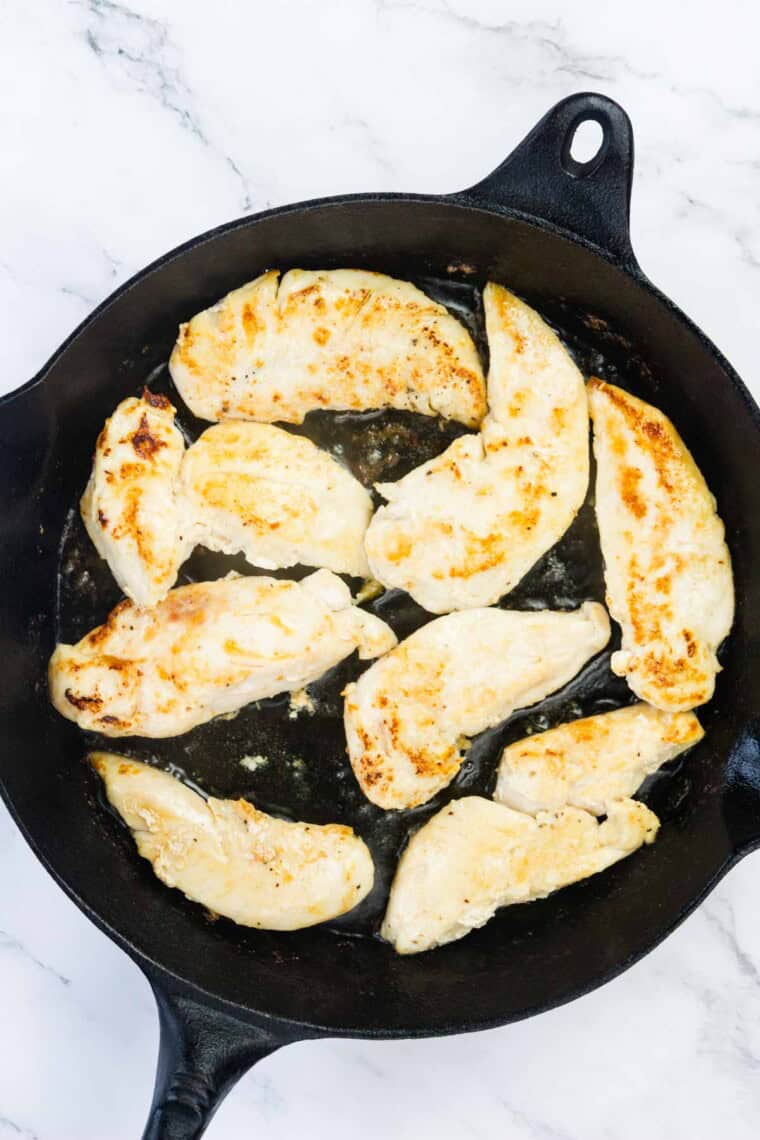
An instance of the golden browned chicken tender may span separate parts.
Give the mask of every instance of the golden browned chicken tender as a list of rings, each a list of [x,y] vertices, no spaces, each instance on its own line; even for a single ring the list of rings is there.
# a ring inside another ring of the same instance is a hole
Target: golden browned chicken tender
[[[334,572],[369,577],[363,538],[373,510],[370,493],[328,453],[308,440],[272,425],[236,421],[216,425],[206,430],[186,453],[180,473],[180,496],[191,543],[230,554],[242,552],[250,564],[267,569],[286,568],[297,564],[324,567]]]
[[[533,814],[570,805],[602,815],[612,801],[632,796],[648,776],[701,740],[704,733],[694,713],[667,713],[642,703],[605,713],[576,720],[517,741],[506,748],[502,754],[494,798],[512,808]]]
[[[612,655],[611,666],[641,699],[666,711],[687,711],[711,699],[719,666],[715,651],[731,629],[734,610],[734,591],[730,556],[715,501],[693,459],[671,422],[657,409],[613,385],[594,379],[589,386],[597,464],[596,509],[605,566],[606,595],[610,613],[622,628],[622,649]]]
[[[462,764],[464,739],[504,721],[517,708],[530,706],[570,681],[590,658],[602,649],[609,639],[609,621],[602,605],[587,602],[578,611],[510,611],[482,608],[446,615],[425,625],[385,655],[345,690],[345,723],[349,754],[354,773],[365,795],[377,806],[388,809],[408,808],[424,803],[452,781]]]
[[[321,570],[299,582],[262,577],[237,577],[176,588],[157,606],[149,610],[125,601],[116,606],[106,621],[75,645],[58,644],[49,664],[50,695],[56,710],[83,728],[110,736],[169,737],[179,735],[219,715],[234,712],[250,702],[284,692],[300,690],[357,649],[362,657],[374,657],[395,645],[396,638],[386,623],[353,605],[348,587],[329,571]]]
[[[590,813],[572,808],[533,817],[481,797],[473,796],[452,801],[415,833],[403,853],[394,880],[381,933],[401,954],[417,953],[453,941],[484,925],[500,907],[532,901],[601,871],[655,839],[660,824],[656,816],[642,804],[629,799],[611,803],[607,819],[600,824]]]
[[[308,271],[293,269],[280,280],[279,272],[271,271],[236,290],[182,326],[169,364],[172,378],[187,406],[200,418],[216,421],[230,419],[299,423],[313,409],[353,410],[394,408],[442,416],[476,427],[485,413],[484,382],[479,358],[469,333],[447,310],[409,283],[363,270]]]
[[[490,357],[488,380],[489,413],[479,434],[459,437],[440,455],[413,470],[398,482],[376,485],[388,503],[377,511],[367,531],[366,546],[372,573],[383,585],[405,589],[428,611],[438,613],[492,604],[515,587],[541,556],[562,537],[584,501],[589,477],[589,432],[587,400],[583,377],[557,336],[533,309],[498,285],[488,284],[483,292]]]
[[[374,866],[366,844],[348,827],[336,824],[320,825],[282,820],[258,810],[246,800],[206,799],[167,773],[122,756],[97,751],[88,758],[105,783],[108,799],[130,828],[140,855],[149,860],[159,879],[209,909],[244,926],[281,931],[296,930],[326,921],[353,909],[372,889]]]
[[[177,479],[185,448],[183,437],[174,423],[175,410],[165,397],[151,393],[146,389],[141,399],[125,399],[106,422],[97,440],[91,476],[81,502],[81,514],[89,535],[101,557],[107,561],[116,580],[127,596],[140,605],[153,605],[164,597],[175,581],[179,568],[187,553],[176,489]]]
[[[228,554],[242,553],[250,564],[269,570],[302,564],[365,577],[370,575],[363,540],[373,510],[370,493],[332,456],[307,439],[273,425],[236,421],[209,427],[188,450],[174,422],[175,410],[166,398],[146,391],[141,399],[127,398],[117,407],[98,438],[91,477],[81,503],[82,516],[91,539],[127,596],[142,605],[154,605],[167,596],[181,565],[197,544]]]

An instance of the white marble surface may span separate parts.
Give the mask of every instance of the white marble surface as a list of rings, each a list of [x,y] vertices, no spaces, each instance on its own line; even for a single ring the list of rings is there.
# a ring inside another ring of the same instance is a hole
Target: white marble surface
[[[626,6],[552,0],[334,0],[258,3],[187,0],[0,0],[0,316],[3,390],[24,382],[96,303],[146,262],[197,232],[242,213],[309,196],[365,189],[447,191],[468,185],[492,168],[552,102],[573,91],[592,88],[619,98],[633,117],[638,147],[633,218],[634,244],[644,269],[714,338],[760,397],[756,346],[760,291],[760,85],[757,63],[760,8],[742,0],[677,5],[649,0]],[[591,997],[527,1023],[467,1038],[401,1043],[320,1042],[293,1047],[266,1061],[227,1099],[210,1131],[218,1139],[264,1134],[274,1140],[305,1134],[333,1139],[425,1136],[557,1140],[755,1139],[760,1133],[760,918],[757,855],[746,860],[682,928],[642,964]],[[157,1031],[150,993],[135,968],[75,910],[39,867],[5,813],[0,808],[0,1140],[125,1140],[139,1136],[153,1078]]]

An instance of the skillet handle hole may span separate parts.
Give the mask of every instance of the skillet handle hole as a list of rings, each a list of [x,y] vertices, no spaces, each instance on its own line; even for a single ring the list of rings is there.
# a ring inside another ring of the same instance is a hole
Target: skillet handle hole
[[[572,123],[566,134],[561,153],[561,163],[566,173],[575,178],[584,178],[594,173],[604,160],[609,144],[609,132],[606,124],[601,118],[585,116]]]

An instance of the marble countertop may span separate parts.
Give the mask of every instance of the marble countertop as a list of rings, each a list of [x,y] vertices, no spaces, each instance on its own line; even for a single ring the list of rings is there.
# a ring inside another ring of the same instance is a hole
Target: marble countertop
[[[757,65],[760,8],[737,0],[716,5],[698,0],[687,8],[651,0],[601,10],[586,0],[301,0],[263,5],[221,0],[212,5],[176,0],[4,0],[0,5],[0,323],[4,353],[0,391],[22,384],[97,303],[144,264],[198,232],[243,213],[310,196],[369,189],[444,192],[470,185],[495,166],[552,103],[572,91],[595,88],[621,101],[635,122],[637,153],[632,225],[635,250],[647,274],[706,330],[760,398],[757,351],[760,280],[760,84]],[[260,1134],[279,1140],[305,1134],[337,1140],[424,1136],[553,1140],[671,1140],[676,1136],[754,1140],[760,1131],[760,854],[746,859],[668,941],[627,974],[581,1001],[520,1025],[462,1038],[394,1043],[320,1042],[289,1047],[258,1066],[224,1103],[209,1132],[216,1140]],[[150,993],[138,970],[84,919],[42,870],[0,806],[0,1140],[130,1140],[140,1134],[153,1081],[158,1029]]]

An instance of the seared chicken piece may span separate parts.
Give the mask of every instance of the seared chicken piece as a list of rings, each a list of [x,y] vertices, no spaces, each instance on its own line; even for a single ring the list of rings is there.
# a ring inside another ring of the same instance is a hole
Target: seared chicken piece
[[[371,891],[374,875],[373,861],[365,844],[348,826],[310,824],[283,820],[264,813],[245,800],[206,799],[166,772],[121,756],[98,752],[88,758],[105,783],[108,799],[131,830],[140,855],[150,861],[158,878],[199,904],[241,925],[272,930],[296,930],[329,920],[352,909]]]
[[[666,713],[643,703],[606,713],[577,720],[525,738],[507,747],[502,754],[494,798],[515,810],[534,814],[571,805],[601,816],[613,801],[632,796],[648,776],[702,739],[704,733],[694,713]]]
[[[154,605],[165,597],[175,580],[180,566],[197,544],[228,554],[242,553],[251,564],[266,569],[286,568],[300,563],[364,577],[370,576],[363,540],[372,511],[371,494],[334,458],[307,439],[271,425],[236,422],[210,427],[187,451],[174,421],[175,410],[166,398],[146,391],[142,399],[123,400],[103,429],[97,443],[92,473],[80,508],[91,539],[126,594],[141,605]]]
[[[345,690],[345,723],[350,761],[363,793],[378,807],[402,809],[425,803],[452,780],[461,766],[464,739],[502,722],[518,708],[530,706],[566,684],[609,641],[609,622],[602,606],[588,602],[575,612],[530,611],[522,612],[493,609],[475,609],[441,617],[422,627],[381,659]]]
[[[584,379],[556,335],[532,309],[499,285],[488,284],[483,294],[490,354],[488,385],[489,412],[480,435],[461,436],[439,456],[417,468],[396,483],[379,483],[376,488],[389,502],[376,513],[367,532],[366,547],[373,576],[385,585],[406,590],[428,611],[438,613],[491,604],[513,589],[540,557],[561,538],[584,501],[589,477],[588,414]]]
[[[659,825],[657,817],[641,803],[627,799],[610,804],[607,820],[599,824],[590,813],[572,808],[533,817],[476,796],[454,800],[430,819],[410,840],[397,869],[381,933],[402,954],[417,953],[458,939],[485,924],[499,907],[543,898],[556,890],[601,871],[655,839]]]
[[[373,508],[370,493],[334,458],[307,439],[268,424],[237,422],[222,423],[206,430],[187,452],[181,470],[181,495],[193,542],[229,554],[242,552],[250,564],[268,569],[289,567],[299,563],[363,577],[370,576],[363,541]]]
[[[177,478],[184,453],[184,440],[174,423],[175,410],[165,397],[152,394],[146,389],[141,399],[130,398],[123,401],[106,422],[97,440],[91,476],[81,502],[81,514],[89,535],[100,556],[106,560],[117,582],[127,596],[140,605],[153,605],[164,597],[176,579],[178,570],[187,553],[175,491]]]
[[[441,416],[477,427],[485,412],[484,381],[478,356],[469,333],[447,310],[409,283],[361,270],[304,271],[295,269],[279,280],[278,271],[270,271],[235,291],[182,326],[170,362],[171,375],[184,401],[195,415],[207,420],[244,419],[298,423],[313,409],[359,410],[390,407]]]
[[[658,410],[618,388],[595,379],[589,384],[597,468],[596,509],[604,560],[608,607],[622,629],[622,649],[612,655],[611,666],[641,699],[666,711],[686,711],[711,699],[719,666],[716,651],[731,629],[735,607],[731,562],[715,501],[693,459],[671,422]]]
[[[303,688],[358,648],[361,658],[373,657],[395,646],[395,635],[379,618],[353,606],[347,586],[329,571],[321,570],[299,582],[260,577],[230,578],[176,588],[158,606],[147,610],[123,600],[103,624],[74,645],[58,644],[49,665],[50,698],[57,710],[82,728],[114,737],[133,735],[152,737],[177,736],[219,715],[236,711],[252,701]]]

